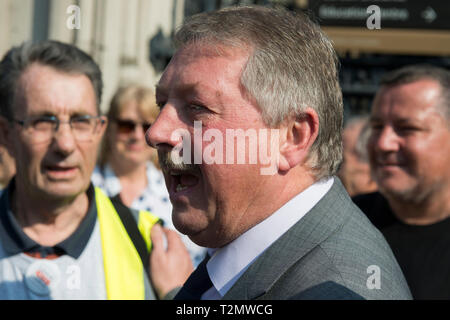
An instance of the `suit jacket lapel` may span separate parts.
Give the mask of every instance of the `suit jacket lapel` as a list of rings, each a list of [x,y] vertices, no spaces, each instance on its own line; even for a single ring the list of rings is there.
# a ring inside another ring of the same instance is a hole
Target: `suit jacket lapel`
[[[255,299],[267,292],[280,277],[296,262],[332,234],[335,229],[342,225],[349,215],[346,210],[340,210],[339,208],[350,199],[339,179],[335,176],[333,185],[327,194],[298,222],[267,249],[261,255],[246,271],[234,285],[226,294],[222,299],[241,299],[245,300],[250,299]]]

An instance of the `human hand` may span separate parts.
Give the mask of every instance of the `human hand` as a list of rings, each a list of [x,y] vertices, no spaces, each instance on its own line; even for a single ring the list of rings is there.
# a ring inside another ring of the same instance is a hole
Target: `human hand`
[[[158,296],[161,299],[172,290],[183,285],[194,269],[188,252],[179,235],[173,230],[166,229],[157,224],[151,229],[151,238],[153,247],[150,256],[150,278]],[[164,247],[164,234],[167,240],[167,248]]]

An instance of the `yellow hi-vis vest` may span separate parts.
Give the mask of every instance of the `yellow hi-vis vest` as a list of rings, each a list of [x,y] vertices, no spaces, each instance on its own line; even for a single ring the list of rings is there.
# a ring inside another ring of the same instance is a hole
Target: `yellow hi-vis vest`
[[[127,299],[140,300],[145,299],[144,273],[145,271],[139,254],[111,201],[97,186],[95,189],[95,195],[101,238],[101,243],[103,258],[106,291],[108,300],[129,300]],[[138,228],[149,250],[151,246],[150,232],[153,225],[158,222],[159,218],[146,211],[139,211]]]

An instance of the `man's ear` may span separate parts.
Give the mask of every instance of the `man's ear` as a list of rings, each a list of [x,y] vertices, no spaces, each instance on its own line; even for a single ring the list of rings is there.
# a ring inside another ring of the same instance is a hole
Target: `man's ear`
[[[305,163],[305,162],[310,151],[311,147],[317,138],[319,130],[319,118],[317,112],[311,108],[307,108],[302,114],[289,122],[285,134],[284,140],[280,149],[279,170],[286,171],[297,166],[297,165]]]
[[[11,155],[14,156],[12,150],[11,145],[11,141],[10,137],[11,133],[11,128],[10,124],[8,120],[2,116],[0,116],[0,145],[2,145],[6,147]]]

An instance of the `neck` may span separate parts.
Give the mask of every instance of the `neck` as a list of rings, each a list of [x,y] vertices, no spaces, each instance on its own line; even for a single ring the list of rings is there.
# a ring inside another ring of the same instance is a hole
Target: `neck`
[[[69,237],[78,227],[88,211],[89,204],[89,200],[85,192],[74,197],[62,199],[58,199],[47,197],[30,195],[18,184],[16,189],[11,196],[11,207],[18,222],[25,234],[38,243],[45,246],[52,246],[59,243]]]
[[[252,227],[258,223],[265,219],[278,210],[293,198],[302,192],[316,182],[312,174],[305,170],[299,167],[297,167],[284,174],[278,175],[272,179],[268,179],[266,183],[271,184],[269,189],[266,184],[261,185],[261,190],[271,190],[268,192],[263,192],[258,195],[256,203],[257,203],[261,206],[257,208],[264,208],[264,210],[257,209],[256,211],[258,215],[254,222],[250,227]],[[248,215],[245,215],[245,219],[247,219]]]
[[[446,192],[440,190],[439,192],[435,192],[419,202],[415,202],[394,197],[386,196],[393,211],[398,219],[405,223],[415,225],[427,225],[439,222],[449,217],[450,215],[450,189]]]

